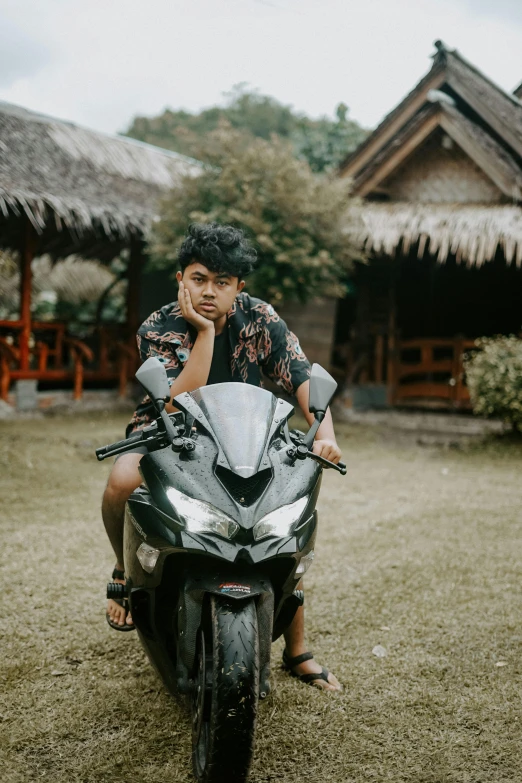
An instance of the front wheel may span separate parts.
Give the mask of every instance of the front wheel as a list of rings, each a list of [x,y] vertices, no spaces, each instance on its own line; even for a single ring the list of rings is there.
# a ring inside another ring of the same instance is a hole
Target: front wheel
[[[193,729],[192,736],[194,773],[199,783],[242,783],[246,781],[253,752],[259,688],[259,664],[257,614],[254,600],[242,601],[211,596],[200,630],[192,714]]]

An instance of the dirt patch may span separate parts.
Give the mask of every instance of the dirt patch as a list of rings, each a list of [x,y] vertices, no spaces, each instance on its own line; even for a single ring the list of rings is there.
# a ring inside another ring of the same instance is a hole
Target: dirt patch
[[[390,437],[385,428],[341,425],[340,438],[349,471],[347,478],[326,472],[320,502],[321,525],[316,562],[305,580],[308,641],[318,660],[331,668],[345,685],[342,695],[326,695],[288,678],[277,668],[282,644],[273,646],[273,693],[261,706],[251,783],[391,781],[397,783],[512,783],[521,777],[521,640],[522,448],[516,443],[489,441],[453,450]],[[127,414],[97,415],[2,423],[0,462],[2,489],[2,664],[0,780],[11,783],[47,780],[58,783],[185,783],[191,779],[189,713],[165,693],[133,635],[111,633],[104,620],[104,587],[114,562],[99,519],[100,496],[110,466],[96,463],[93,448],[121,437]],[[381,658],[374,651],[379,645],[386,652]]]

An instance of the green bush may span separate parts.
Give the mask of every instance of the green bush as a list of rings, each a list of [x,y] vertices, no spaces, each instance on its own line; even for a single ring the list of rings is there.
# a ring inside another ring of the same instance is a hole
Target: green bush
[[[480,350],[467,357],[465,368],[474,412],[483,416],[499,418],[510,424],[514,430],[522,431],[522,340],[514,336],[501,336],[493,338],[482,338],[476,342]]]
[[[347,233],[353,218],[349,214],[349,208],[354,202],[350,196],[351,183],[345,178],[333,178],[314,174],[307,163],[296,159],[289,144],[275,138],[269,141],[260,138],[250,139],[240,132],[228,127],[221,127],[207,135],[200,157],[214,164],[205,167],[197,177],[189,173],[162,203],[159,221],[155,224],[152,237],[153,253],[152,264],[157,268],[170,268],[175,272],[178,251],[190,222],[230,224],[242,228],[254,242],[258,255],[258,267],[248,282],[248,292],[277,306],[292,300],[304,303],[315,296],[343,297],[346,291],[345,281],[354,261],[362,256],[361,248],[355,245]]]

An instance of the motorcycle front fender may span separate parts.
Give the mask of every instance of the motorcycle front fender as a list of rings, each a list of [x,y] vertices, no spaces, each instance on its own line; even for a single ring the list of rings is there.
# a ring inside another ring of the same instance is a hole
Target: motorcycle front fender
[[[178,670],[178,688],[182,691],[188,690],[188,683],[195,664],[198,631],[201,625],[203,608],[207,596],[214,595],[235,601],[255,600],[258,617],[260,678],[263,685],[262,689],[266,694],[269,688],[268,684],[274,603],[273,589],[269,580],[260,575],[252,574],[252,569],[221,563],[212,571],[207,564],[198,572],[187,574],[181,587],[179,597],[177,622],[178,632],[178,648],[177,652]]]

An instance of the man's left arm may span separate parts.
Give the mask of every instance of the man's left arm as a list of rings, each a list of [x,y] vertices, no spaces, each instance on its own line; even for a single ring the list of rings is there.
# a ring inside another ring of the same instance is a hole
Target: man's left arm
[[[313,452],[316,454],[337,464],[341,458],[341,451],[338,446],[336,441],[330,409],[328,409],[324,419],[319,428],[313,446]],[[300,407],[309,425],[314,422],[314,415],[310,412],[308,407],[309,395],[309,381],[307,380],[300,385],[295,393]]]
[[[308,409],[310,365],[300,346],[297,338],[288,328],[286,324],[275,312],[271,306],[262,302],[261,311],[266,318],[265,329],[265,340],[267,357],[263,365],[264,372],[288,393],[296,396],[307,422],[311,425],[315,419]],[[336,441],[331,414],[328,410],[316,436],[313,447],[313,452],[337,464],[342,456]]]

